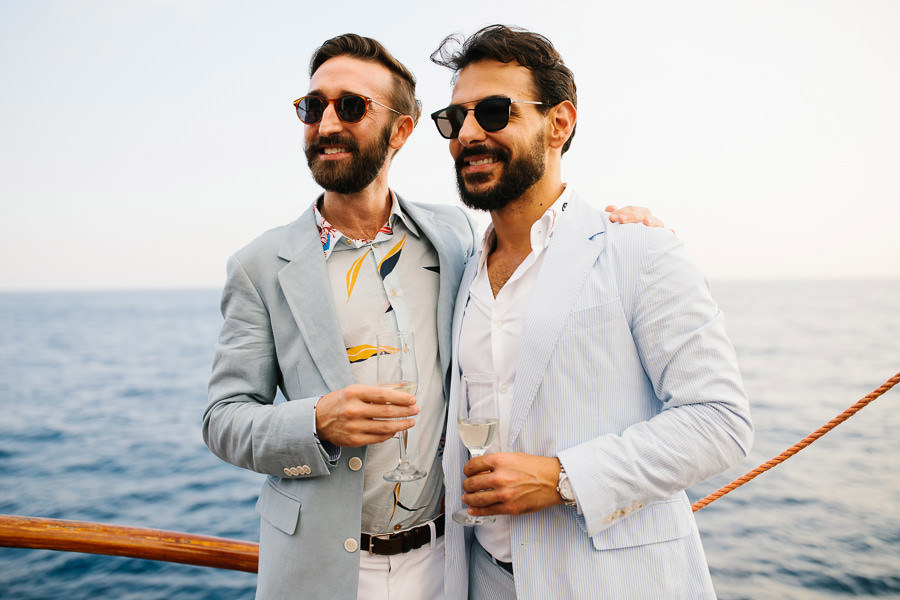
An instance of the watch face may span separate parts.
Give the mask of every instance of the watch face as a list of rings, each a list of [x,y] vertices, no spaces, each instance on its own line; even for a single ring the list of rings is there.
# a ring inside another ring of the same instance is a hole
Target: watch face
[[[564,500],[569,501],[574,501],[574,494],[569,480],[566,476],[559,483],[560,494]]]

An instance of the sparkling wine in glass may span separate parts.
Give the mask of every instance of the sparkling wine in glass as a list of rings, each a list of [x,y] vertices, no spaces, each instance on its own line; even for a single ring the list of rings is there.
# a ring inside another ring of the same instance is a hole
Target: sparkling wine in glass
[[[497,434],[499,419],[497,393],[497,379],[493,375],[471,374],[462,376],[461,381],[457,420],[460,439],[469,451],[472,457],[482,456],[492,444]],[[452,518],[455,522],[465,525],[486,525],[495,522],[494,516],[471,516],[464,508],[453,513]]]
[[[412,332],[398,331],[377,334],[377,386],[396,390],[414,395],[417,391],[418,375]],[[417,480],[426,476],[426,472],[417,470],[408,460],[407,451],[408,430],[404,430],[396,436],[399,442],[400,456],[398,465],[392,470],[382,475],[385,480],[393,482],[404,482]]]

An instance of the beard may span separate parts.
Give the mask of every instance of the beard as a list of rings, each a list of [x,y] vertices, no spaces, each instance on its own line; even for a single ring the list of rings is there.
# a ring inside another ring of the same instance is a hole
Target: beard
[[[342,194],[354,194],[362,191],[374,180],[384,165],[390,149],[391,124],[388,124],[368,148],[361,149],[356,141],[349,136],[334,135],[317,137],[305,150],[308,165],[316,183],[327,191]],[[331,145],[341,145],[352,155],[348,161],[337,161],[319,160],[319,154],[322,148]]]
[[[544,176],[545,169],[543,131],[539,131],[533,139],[526,152],[515,159],[511,158],[509,151],[503,148],[489,148],[486,144],[464,149],[455,161],[456,165],[457,185],[460,197],[465,205],[476,210],[490,211],[502,209],[521,196]],[[477,173],[463,176],[462,171],[466,157],[487,154],[492,155],[504,164],[498,181],[491,188],[481,191],[474,191],[467,189],[466,184],[477,184],[485,182],[491,177],[491,173]]]

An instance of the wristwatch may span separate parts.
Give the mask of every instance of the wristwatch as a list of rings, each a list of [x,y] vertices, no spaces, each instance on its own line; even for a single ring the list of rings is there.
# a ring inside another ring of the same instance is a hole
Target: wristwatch
[[[576,506],[576,501],[573,489],[572,488],[571,483],[564,467],[561,464],[558,482],[556,489],[562,499],[564,504],[568,506]]]

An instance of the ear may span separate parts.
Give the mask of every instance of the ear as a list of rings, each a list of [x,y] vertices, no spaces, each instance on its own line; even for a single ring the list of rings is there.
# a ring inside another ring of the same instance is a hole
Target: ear
[[[390,141],[390,147],[397,151],[404,145],[413,131],[415,123],[412,117],[408,115],[400,115],[394,122],[392,128],[392,133]]]
[[[575,127],[577,116],[577,110],[571,101],[566,100],[560,103],[553,108],[549,117],[550,128],[549,131],[549,145],[553,148],[562,148],[571,135]]]

